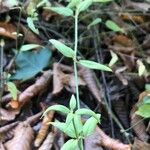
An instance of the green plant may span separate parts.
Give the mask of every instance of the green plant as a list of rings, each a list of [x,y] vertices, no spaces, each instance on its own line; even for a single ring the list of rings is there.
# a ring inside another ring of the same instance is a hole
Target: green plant
[[[136,112],[136,114],[143,117],[144,118],[150,118],[150,84],[146,84],[145,87],[146,92],[148,93],[143,99],[142,103],[139,104],[138,109]]]
[[[66,114],[66,121],[64,122],[60,122],[56,121],[54,122],[50,122],[50,123],[58,128],[70,137],[71,137],[71,139],[65,143],[61,150],[75,150],[78,146],[80,150],[83,150],[83,139],[91,134],[94,130],[96,126],[100,121],[100,114],[96,114],[96,113],[89,109],[80,108],[79,92],[78,85],[77,64],[79,64],[85,67],[92,69],[94,69],[106,71],[112,71],[110,68],[105,65],[92,61],[88,60],[77,60],[78,40],[78,20],[79,14],[87,9],[94,2],[107,2],[111,0],[69,0],[69,3],[67,7],[46,7],[46,9],[49,9],[59,14],[67,17],[69,16],[74,17],[75,23],[75,32],[74,30],[75,35],[74,50],[57,40],[53,39],[49,40],[52,45],[61,53],[65,56],[72,59],[74,64],[74,69],[76,88],[76,99],[74,95],[73,94],[70,100],[69,108],[66,107],[62,105],[55,105],[50,107],[45,111],[43,115],[45,115],[48,111],[52,111],[51,110],[60,112],[64,114]],[[82,123],[81,116],[83,115],[88,115],[91,117],[84,123]]]

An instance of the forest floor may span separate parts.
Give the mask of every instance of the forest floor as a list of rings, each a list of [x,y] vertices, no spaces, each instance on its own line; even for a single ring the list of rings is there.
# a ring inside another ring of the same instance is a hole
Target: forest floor
[[[73,48],[75,38],[74,32],[75,26],[74,21],[74,17],[64,16],[50,9],[44,7],[66,7],[69,2],[61,0],[55,0],[51,1],[45,0],[41,1],[37,0],[1,0],[0,5],[0,99],[0,150],[60,150],[62,145],[70,138],[58,129],[47,123],[58,120],[65,123],[65,115],[54,111],[50,111],[43,117],[41,117],[44,111],[50,106],[57,104],[68,106],[72,94],[76,95],[76,86],[73,63],[70,58],[64,57],[48,40],[55,39]],[[79,15],[78,30],[78,47],[77,60],[86,59],[105,64],[111,68],[113,72],[108,72],[96,70],[91,70],[78,64],[78,79],[80,102],[81,108],[88,108],[101,115],[100,124],[98,124],[93,134],[87,137],[84,141],[84,150],[132,150],[150,150],[150,58],[150,0],[114,0],[114,1],[103,3],[95,3]],[[87,116],[83,116],[83,122],[88,119]]]

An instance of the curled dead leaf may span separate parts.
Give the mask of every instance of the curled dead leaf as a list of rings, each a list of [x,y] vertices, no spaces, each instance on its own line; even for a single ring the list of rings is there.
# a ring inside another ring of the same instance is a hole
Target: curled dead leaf
[[[7,150],[32,150],[31,143],[34,137],[33,134],[33,130],[28,123],[24,122],[20,123],[18,123],[20,124],[16,127],[13,139],[12,139],[5,143],[5,146]]]
[[[39,147],[45,138],[48,132],[49,126],[49,124],[48,123],[52,121],[54,115],[54,111],[51,111],[47,113],[44,117],[42,122],[41,127],[38,133],[34,142],[34,146],[37,147]]]
[[[133,41],[131,39],[124,35],[115,35],[112,40],[114,43],[117,43],[123,46],[124,46],[128,47],[133,46]]]
[[[52,147],[54,142],[55,136],[56,134],[52,132],[50,132],[47,136],[43,143],[38,150],[51,150]]]
[[[140,139],[135,138],[134,141],[132,148],[135,150],[150,150],[150,144],[144,141],[138,140]]]
[[[131,146],[127,144],[124,144],[117,140],[111,138],[104,133],[101,129],[97,127],[96,130],[97,134],[98,133],[100,137],[100,142],[99,143],[100,145],[106,147],[104,148],[109,148],[113,150],[131,150]]]

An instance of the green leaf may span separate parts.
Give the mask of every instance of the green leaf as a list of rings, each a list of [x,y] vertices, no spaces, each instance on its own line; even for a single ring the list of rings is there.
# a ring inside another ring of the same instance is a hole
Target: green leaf
[[[94,131],[98,122],[94,117],[90,117],[85,123],[83,127],[83,134],[85,137],[91,135]],[[97,117],[100,118],[100,114],[97,114]]]
[[[67,135],[72,138],[76,138],[75,132],[73,127],[71,123],[69,126],[65,123],[63,123],[58,121],[57,122],[53,122],[49,123],[51,124],[63,132]]]
[[[56,111],[66,114],[67,114],[71,111],[65,106],[61,105],[55,105],[48,107],[44,113],[43,112],[43,116],[46,115],[47,112],[52,111]]]
[[[136,114],[141,116],[145,118],[150,118],[150,104],[145,104],[141,105],[138,109],[138,111],[136,111]]]
[[[69,8],[73,8],[78,6],[78,4],[82,1],[80,0],[71,0],[69,4],[66,6]]]
[[[83,1],[79,4],[77,8],[79,13],[88,9],[88,7],[92,4],[93,0],[85,0]]]
[[[108,67],[107,66],[93,61],[85,60],[79,60],[79,62],[82,66],[92,69],[100,70],[105,71],[111,71],[109,72],[113,71]]]
[[[138,70],[138,75],[140,76],[144,75],[144,74],[146,70],[145,66],[141,60],[137,60]]]
[[[73,16],[73,12],[70,8],[66,7],[45,7],[45,9],[48,9],[57,13],[64,16]]]
[[[145,96],[143,100],[143,103],[146,104],[150,104],[150,96]]]
[[[115,32],[120,32],[125,33],[124,29],[119,27],[116,23],[111,20],[107,20],[105,24],[107,27],[108,28]]]
[[[12,82],[7,82],[7,87],[9,92],[10,92],[13,99],[13,100],[17,100],[17,90],[18,92],[16,85]]]
[[[89,109],[83,108],[79,109],[75,112],[75,114],[82,115],[86,115],[93,116],[96,120],[97,118],[98,123],[99,122],[99,118],[98,118],[96,113],[93,111]]]
[[[65,56],[70,58],[74,58],[75,57],[75,53],[71,48],[56,40],[52,39],[50,40],[49,40],[54,46],[57,50],[58,48],[59,53],[60,52]]]
[[[28,16],[27,21],[28,26],[34,33],[39,34],[39,30],[35,27],[34,22],[34,18],[29,17]]]
[[[76,149],[78,145],[78,140],[76,139],[72,139],[68,140],[62,147],[61,150],[76,150]]]
[[[19,53],[16,58],[15,61],[15,63],[17,67],[15,74],[14,74],[9,78],[12,80],[22,80],[24,81],[33,77],[38,73],[42,71],[43,69],[49,65],[51,56],[51,51],[49,49],[45,48],[37,51],[31,51],[19,52]]]
[[[87,27],[89,30],[90,28],[91,27],[98,24],[98,23],[102,22],[102,19],[100,18],[96,18],[95,20],[90,23]]]
[[[69,112],[66,118],[66,124],[69,126],[74,117],[74,114],[71,112],[70,114]]]
[[[150,91],[150,84],[145,84],[145,89],[146,91]]]
[[[25,44],[27,45],[22,45],[20,49],[20,51],[26,51],[34,49],[35,49],[43,46],[36,44]]]
[[[110,68],[111,67],[118,61],[118,57],[117,54],[112,51],[109,52],[111,52],[111,56],[112,58],[109,63]]]
[[[83,125],[81,120],[81,116],[75,113],[74,116],[74,123],[76,130],[76,131],[79,136],[82,131],[82,129]]]
[[[74,110],[76,107],[76,100],[74,95],[72,95],[70,101],[69,105],[72,110]]]

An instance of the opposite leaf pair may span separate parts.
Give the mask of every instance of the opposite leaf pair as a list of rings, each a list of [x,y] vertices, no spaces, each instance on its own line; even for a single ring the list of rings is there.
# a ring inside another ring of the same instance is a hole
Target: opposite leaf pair
[[[57,121],[53,122],[50,122],[50,124],[51,124],[59,129],[67,135],[72,138],[73,139],[71,139],[65,143],[61,149],[62,150],[70,149],[71,150],[75,150],[80,142],[86,137],[92,134],[95,129],[98,122],[100,122],[100,114],[97,114],[91,110],[87,109],[84,108],[75,110],[76,108],[76,100],[73,94],[72,96],[69,105],[70,109],[69,110],[66,106],[60,105],[55,105],[51,106],[45,111],[43,115],[44,115],[49,111],[57,111],[67,115],[65,123]],[[81,115],[87,115],[92,116],[83,124],[81,119]]]

